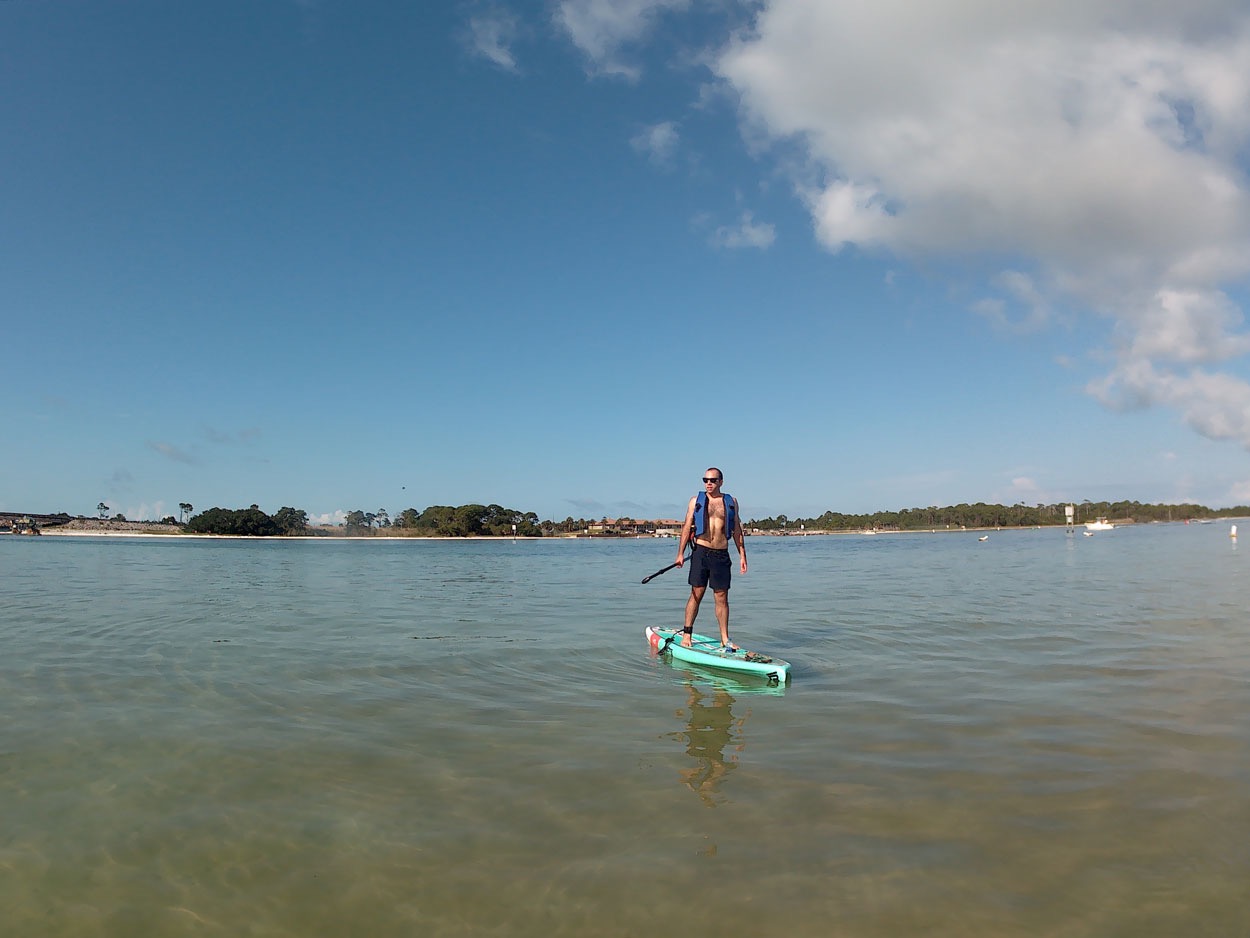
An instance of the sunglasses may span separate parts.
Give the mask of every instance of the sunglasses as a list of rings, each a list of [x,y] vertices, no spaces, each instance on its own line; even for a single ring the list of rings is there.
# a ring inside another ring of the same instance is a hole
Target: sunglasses
[[[716,483],[720,483],[724,480],[721,478],[713,478],[703,477],[702,482],[706,484]]]

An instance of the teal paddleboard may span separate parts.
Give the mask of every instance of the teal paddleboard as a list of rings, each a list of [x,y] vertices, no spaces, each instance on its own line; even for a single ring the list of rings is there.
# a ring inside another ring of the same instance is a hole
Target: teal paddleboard
[[[682,631],[648,626],[645,631],[652,650],[658,653],[670,654],[675,659],[685,662],[706,667],[758,675],[771,681],[784,682],[789,679],[790,664],[782,659],[744,649],[729,651],[721,646],[719,640],[697,633],[693,634],[690,648],[682,645]]]

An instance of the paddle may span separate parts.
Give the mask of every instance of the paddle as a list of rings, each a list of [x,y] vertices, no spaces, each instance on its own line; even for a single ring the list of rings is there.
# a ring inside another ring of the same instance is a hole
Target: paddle
[[[673,563],[642,579],[640,583],[645,584],[657,577],[678,566],[678,562]],[[664,641],[663,645],[657,649],[657,655],[661,655],[665,653],[670,645],[682,632],[678,629]],[[690,559],[693,555],[693,543],[691,543],[691,553],[680,562],[684,563]]]
[[[675,562],[642,579],[640,583],[644,584],[678,566],[679,562]],[[686,557],[680,563],[688,561],[693,555],[693,543],[691,546],[691,554]]]

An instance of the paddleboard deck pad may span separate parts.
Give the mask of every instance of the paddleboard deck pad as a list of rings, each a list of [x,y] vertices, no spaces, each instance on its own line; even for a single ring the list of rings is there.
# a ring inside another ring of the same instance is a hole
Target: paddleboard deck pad
[[[718,640],[695,632],[691,637],[690,648],[682,644],[683,635],[680,629],[670,629],[648,626],[645,631],[650,646],[654,652],[670,654],[674,659],[701,666],[758,675],[771,681],[784,682],[789,679],[790,663],[779,658],[740,648],[732,651],[723,648]]]

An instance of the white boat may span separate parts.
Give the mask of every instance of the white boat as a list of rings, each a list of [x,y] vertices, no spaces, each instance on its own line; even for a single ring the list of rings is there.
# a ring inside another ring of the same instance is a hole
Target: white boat
[[[1089,531],[1099,531],[1114,530],[1114,525],[1107,521],[1105,517],[1101,517],[1093,522],[1085,522],[1085,528]]]

